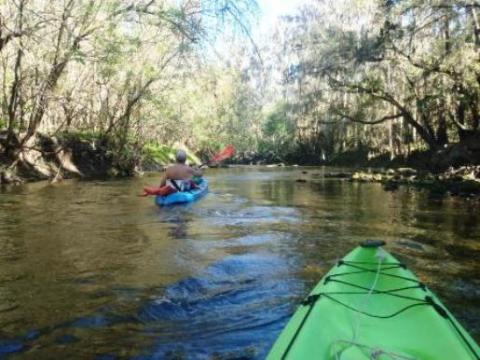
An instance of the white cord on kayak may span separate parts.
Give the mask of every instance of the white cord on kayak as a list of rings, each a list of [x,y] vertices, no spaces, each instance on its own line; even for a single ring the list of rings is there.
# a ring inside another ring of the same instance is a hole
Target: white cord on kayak
[[[359,343],[352,342],[347,340],[337,340],[334,344],[342,343],[349,346],[356,346],[360,348],[364,349],[368,351],[371,359],[374,360],[378,359],[382,356],[387,356],[394,360],[418,360],[418,358],[406,356],[407,355],[400,354],[382,349],[377,347],[371,347],[367,345]],[[338,351],[335,355],[337,360],[340,360],[342,355],[339,356]]]
[[[382,262],[386,259],[386,253],[381,247],[377,249],[375,256],[378,260],[377,269],[374,280],[367,294],[364,298],[363,302],[360,304],[359,309],[365,311],[366,311],[370,302],[372,293],[376,288],[380,275],[382,266]],[[355,322],[354,326],[354,330],[352,338],[352,342],[356,342],[359,331],[360,323],[359,317],[360,313],[358,312],[354,312],[354,318]]]
[[[380,247],[378,247],[375,256],[378,260],[377,269],[374,280],[370,288],[363,301],[358,308],[361,310],[366,310],[365,305],[368,305],[370,299],[372,294],[376,287],[380,276],[382,263],[387,257],[387,253]],[[352,338],[350,341],[340,340],[336,341],[354,345],[357,344],[357,338],[359,331],[360,323],[359,318],[359,312],[353,312],[353,331]],[[335,352],[336,360],[341,360],[341,358],[343,351]]]

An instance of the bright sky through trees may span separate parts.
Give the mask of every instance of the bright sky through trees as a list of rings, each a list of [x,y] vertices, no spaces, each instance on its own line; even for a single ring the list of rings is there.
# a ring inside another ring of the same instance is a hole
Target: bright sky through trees
[[[261,47],[264,40],[270,37],[274,31],[275,25],[280,21],[280,17],[286,15],[293,15],[298,7],[309,1],[307,0],[257,0],[258,8],[252,15],[254,15],[249,20],[245,21],[252,40],[256,45]],[[243,38],[239,41],[249,42],[249,39],[242,37],[246,34],[239,30],[238,23],[234,27],[228,26],[222,30],[222,34],[217,34],[213,46],[213,53],[211,54],[207,51],[208,56],[212,56],[213,61],[223,61],[233,56],[231,53],[232,49],[238,49],[237,36]],[[236,38],[235,42],[231,38]]]
[[[304,0],[258,0],[259,5],[261,13],[259,17],[259,25],[257,29],[253,29],[253,32],[259,31],[261,33],[269,30],[275,23],[279,16],[290,14],[294,13],[296,8],[305,2]]]
[[[413,151],[440,150],[462,141],[478,146],[480,135],[480,35],[479,12],[472,2],[439,1],[451,5],[437,6],[438,1],[318,0],[203,0],[135,1],[135,7],[124,1],[94,2],[87,0],[56,2],[53,8],[48,1],[6,0],[0,4],[0,52],[2,93],[0,97],[0,153],[13,164],[18,164],[28,151],[36,159],[38,150],[33,146],[38,134],[87,133],[110,140],[120,163],[130,168],[141,162],[140,151],[149,143],[172,146],[175,142],[184,143],[194,151],[214,152],[231,142],[240,152],[254,151],[276,155],[277,161],[314,162],[356,150],[365,158],[387,154],[391,158],[409,156]]]

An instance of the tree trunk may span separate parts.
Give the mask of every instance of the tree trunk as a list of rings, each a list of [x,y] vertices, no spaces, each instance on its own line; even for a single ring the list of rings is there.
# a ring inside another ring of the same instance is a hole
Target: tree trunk
[[[448,137],[446,120],[444,112],[439,116],[438,123],[436,139],[437,145],[438,147],[442,147],[448,143]]]
[[[5,145],[5,153],[8,157],[13,158],[15,149],[18,145],[18,140],[14,130],[14,125],[16,121],[16,116],[17,108],[20,102],[20,91],[21,77],[20,73],[23,55],[22,42],[20,42],[20,47],[17,52],[14,69],[14,79],[11,87],[11,91],[8,106],[8,122],[7,137]],[[17,24],[19,33],[23,31],[23,19],[24,1],[22,0],[19,4],[18,24]]]
[[[473,7],[469,7],[470,11],[469,11],[473,21],[473,31],[475,42],[475,44],[477,48],[480,47],[480,25],[475,8]]]

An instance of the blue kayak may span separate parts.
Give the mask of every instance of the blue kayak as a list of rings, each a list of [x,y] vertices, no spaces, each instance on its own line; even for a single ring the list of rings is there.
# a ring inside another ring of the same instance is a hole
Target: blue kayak
[[[192,202],[200,198],[208,192],[208,181],[202,178],[201,182],[198,184],[198,188],[193,189],[188,191],[184,191],[178,192],[165,196],[156,196],[155,202],[158,206],[162,206],[174,204],[187,203]]]

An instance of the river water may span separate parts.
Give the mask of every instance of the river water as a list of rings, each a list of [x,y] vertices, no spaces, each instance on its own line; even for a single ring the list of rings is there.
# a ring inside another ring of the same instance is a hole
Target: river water
[[[0,358],[23,359],[262,359],[301,300],[332,265],[364,239],[381,239],[387,242],[387,249],[410,266],[425,283],[435,291],[478,342],[480,335],[480,201],[460,198],[436,197],[427,192],[401,188],[394,192],[386,192],[377,184],[361,184],[322,178],[323,168],[232,168],[207,171],[211,191],[205,198],[193,204],[159,209],[151,199],[136,196],[145,185],[159,182],[155,173],[140,179],[88,182],[68,181],[53,185],[38,183],[0,190]]]

